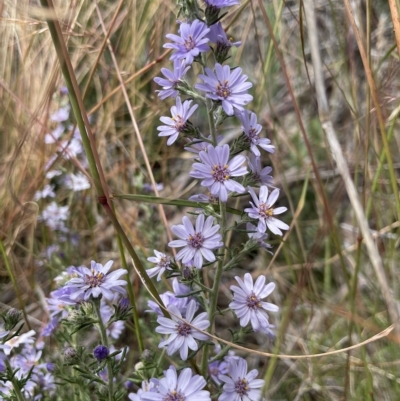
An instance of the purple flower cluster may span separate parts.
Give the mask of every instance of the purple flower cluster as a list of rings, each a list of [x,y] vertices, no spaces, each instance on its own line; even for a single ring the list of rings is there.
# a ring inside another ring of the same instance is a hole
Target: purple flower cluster
[[[231,263],[226,258],[224,235],[228,229],[223,213],[230,198],[245,195],[246,191],[252,196],[251,208],[243,210],[247,213],[237,224],[244,224],[249,237],[243,252],[256,248],[271,249],[268,239],[267,228],[274,234],[279,235],[290,226],[274,217],[286,211],[286,207],[273,207],[279,196],[279,190],[273,186],[272,167],[263,167],[261,163],[262,151],[273,154],[276,148],[262,133],[262,126],[257,120],[257,115],[244,107],[254,99],[250,92],[253,85],[240,67],[232,68],[225,63],[233,48],[240,46],[241,42],[234,42],[227,34],[220,21],[219,13],[222,8],[239,4],[239,0],[204,0],[206,5],[204,12],[205,20],[196,19],[199,13],[193,9],[184,11],[187,18],[186,22],[181,22],[178,35],[168,33],[167,38],[172,41],[163,46],[173,51],[170,59],[174,61],[174,72],[163,67],[162,72],[165,78],[155,78],[155,82],[163,88],[157,92],[161,99],[176,98],[169,117],[161,117],[162,126],[158,126],[159,136],[168,136],[167,145],[175,143],[180,136],[188,141],[184,149],[195,155],[190,176],[198,180],[206,192],[190,196],[190,200],[199,203],[203,208],[198,210],[195,225],[188,216],[183,216],[182,223],[171,227],[172,233],[178,238],[167,243],[171,248],[180,248],[173,261],[167,254],[154,250],[155,255],[147,259],[156,266],[146,270],[151,278],[157,276],[157,282],[166,270],[181,277],[173,280],[173,290],[159,295],[170,314],[168,319],[158,304],[152,300],[148,302],[150,309],[158,315],[156,331],[164,336],[158,347],[165,347],[169,356],[179,351],[182,360],[187,360],[190,350],[196,352],[199,348],[198,341],[205,341],[209,338],[203,331],[212,326],[207,311],[195,316],[196,311],[202,307],[209,311],[209,303],[217,294],[207,294],[199,270],[208,268],[218,261],[218,269],[223,269]],[[253,330],[273,337],[273,326],[269,322],[267,311],[278,311],[278,307],[263,300],[276,286],[272,283],[265,285],[265,276],[258,277],[254,284],[250,274],[246,272],[244,281],[237,277],[238,286],[230,286],[234,295],[230,307],[240,320],[240,325],[244,327],[251,323]],[[209,370],[213,381],[224,388],[218,400],[251,401],[260,398],[263,381],[255,379],[257,371],[247,372],[247,362],[241,358],[231,359],[223,357],[210,363]],[[141,400],[158,400],[169,401],[193,399],[175,387],[176,375],[171,369],[167,372],[169,379],[153,381],[154,386],[141,394]],[[232,146],[224,142],[224,136],[218,134],[219,126],[228,116],[240,123],[242,133]],[[209,132],[204,133],[190,121],[201,105],[206,106],[209,119]],[[191,85],[184,76],[194,61],[202,65],[204,72],[197,77],[202,81]],[[202,54],[212,49],[213,63],[208,67],[207,58]],[[203,292],[202,301],[191,295]],[[260,187],[259,199],[252,186]],[[190,287],[180,283],[182,279],[190,281]],[[249,156],[241,155],[241,151],[250,151]],[[186,2],[182,9],[191,7]]]

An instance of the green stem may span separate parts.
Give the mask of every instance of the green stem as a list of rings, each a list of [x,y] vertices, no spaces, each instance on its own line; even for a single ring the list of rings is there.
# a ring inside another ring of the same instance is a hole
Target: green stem
[[[109,349],[109,345],[105,327],[102,318],[100,308],[100,299],[98,298],[93,301],[95,307],[96,313],[98,320],[98,326],[101,338],[102,344]],[[108,387],[108,397],[109,401],[113,401],[114,397],[113,396],[114,391],[113,388],[113,374],[112,363],[110,358],[107,359]]]
[[[223,271],[226,253],[226,249],[224,247],[224,256],[219,259],[213,285],[212,291],[210,295],[209,319],[211,324],[208,331],[212,330],[216,312],[218,297],[218,291]],[[212,101],[207,98],[207,113],[211,137],[212,137],[213,145],[217,147],[217,136],[214,118]],[[222,234],[222,241],[225,247],[226,235],[226,204],[220,200],[219,202],[221,219],[220,218],[220,223]],[[207,373],[209,345],[206,344],[203,348],[200,370],[205,378]]]
[[[134,325],[140,353],[143,353],[144,349],[143,339],[140,327],[139,320],[138,312],[136,304],[135,296],[131,280],[128,272],[127,283],[128,295],[132,309]],[[117,234],[117,242],[122,264],[123,268],[129,272],[128,267],[126,260],[123,246],[121,238],[119,234]]]
[[[0,250],[4,260],[5,266],[13,285],[19,304],[24,316],[25,321],[29,329],[31,329],[31,327],[29,323],[27,315],[21,296],[13,270],[11,267],[9,259],[6,252],[2,241],[0,237]]]
[[[5,363],[7,370],[8,373],[9,371],[9,376],[8,378],[11,382],[13,386],[14,392],[18,401],[26,401],[22,393],[21,394],[21,389],[18,384],[18,383],[15,379],[15,375],[11,374],[13,373],[13,370],[9,362],[7,356],[5,359]]]

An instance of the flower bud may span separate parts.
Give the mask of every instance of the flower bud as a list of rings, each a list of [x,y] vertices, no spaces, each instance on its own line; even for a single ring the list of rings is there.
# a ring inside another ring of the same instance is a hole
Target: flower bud
[[[4,319],[4,327],[6,331],[11,330],[16,326],[21,319],[22,315],[22,312],[14,308],[12,308],[8,310],[6,315]]]
[[[109,353],[109,351],[107,347],[103,345],[99,344],[101,345],[96,346],[93,352],[94,357],[100,362],[104,360],[108,357]]]
[[[79,360],[78,352],[72,347],[67,347],[64,352],[64,359],[66,364],[71,364],[69,365],[76,364]]]

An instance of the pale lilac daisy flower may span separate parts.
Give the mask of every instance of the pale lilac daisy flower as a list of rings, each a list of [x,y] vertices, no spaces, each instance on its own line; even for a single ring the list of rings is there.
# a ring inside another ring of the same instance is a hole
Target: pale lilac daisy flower
[[[152,391],[153,388],[154,390],[154,383],[146,381],[143,381],[142,384],[141,388],[138,390],[136,394],[134,393],[129,394],[128,396],[129,400],[134,401],[141,401],[141,395],[145,392]]]
[[[68,296],[65,296],[66,292],[62,293],[64,295],[61,299],[56,296],[53,291],[50,295],[52,297],[46,299],[49,312],[51,317],[64,318],[68,317],[68,307],[76,304],[76,302],[68,299],[70,294],[72,293],[71,288],[68,292]],[[61,292],[56,293],[61,294]]]
[[[31,344],[35,342],[34,338],[33,338],[36,334],[34,330],[31,330],[18,336],[15,336],[1,345],[0,344],[0,349],[3,349],[3,351],[6,355],[10,355],[10,354],[13,349],[18,347],[23,344]]]
[[[33,345],[29,345],[22,350],[19,354],[14,356],[11,361],[13,368],[19,368],[23,374],[27,373],[33,368],[35,374],[37,370],[45,367],[45,363],[38,363],[42,355],[42,350],[37,350]]]
[[[82,143],[80,139],[73,138],[69,141],[63,141],[59,149],[59,152],[62,153],[63,157],[68,160],[72,157],[76,157],[83,152],[83,147]]]
[[[51,114],[50,119],[55,122],[62,122],[66,121],[69,117],[70,113],[70,107],[68,106],[64,106],[66,107],[63,107]]]
[[[69,215],[69,206],[58,206],[54,201],[47,205],[40,216],[40,220],[44,221],[45,225],[53,230],[60,229],[64,229],[64,222],[68,219]]]
[[[210,26],[210,31],[208,35],[209,41],[216,44],[214,51],[217,61],[221,63],[227,59],[228,53],[232,46],[237,47],[241,45],[241,41],[233,42],[229,39],[228,39],[225,31],[222,26],[220,22],[218,22]]]
[[[208,371],[210,375],[213,380],[217,385],[221,385],[221,381],[219,379],[219,375],[228,373],[228,362],[224,360],[220,361],[216,361],[209,363],[208,367]]]
[[[185,59],[185,64],[192,64],[193,60],[202,52],[206,52],[210,49],[207,44],[209,40],[206,36],[210,29],[204,23],[199,20],[194,20],[191,24],[187,23],[182,23],[179,30],[180,36],[173,34],[167,34],[166,37],[176,43],[167,43],[162,47],[174,49],[175,51],[170,58],[172,60],[178,59],[179,60]]]
[[[239,287],[232,285],[230,288],[234,294],[233,301],[228,305],[235,313],[240,320],[240,324],[243,328],[250,322],[254,331],[258,332],[263,331],[269,327],[268,315],[266,311],[270,311],[275,312],[279,311],[279,307],[270,303],[262,301],[265,297],[271,294],[276,285],[272,282],[265,286],[265,276],[259,276],[254,284],[252,277],[248,272],[244,276],[244,281],[236,276],[235,278],[239,285]]]
[[[177,88],[180,82],[186,73],[191,67],[186,65],[181,59],[176,59],[174,62],[174,66],[172,71],[166,68],[162,68],[161,72],[166,78],[155,77],[154,80],[158,85],[164,88],[161,90],[157,90],[159,98],[163,100],[170,96],[174,98],[178,96],[178,92]]]
[[[110,273],[108,273],[114,261],[110,260],[104,266],[101,264],[94,261],[91,262],[91,270],[83,266],[78,270],[76,272],[79,277],[73,278],[65,284],[66,288],[71,287],[76,290],[69,296],[73,300],[80,300],[82,299],[86,301],[90,299],[90,297],[97,298],[102,295],[111,302],[114,298],[116,292],[121,294],[126,295],[126,291],[122,286],[128,285],[125,280],[120,280],[119,277],[127,273],[127,270],[123,269],[118,269]]]
[[[222,101],[222,107],[226,114],[230,116],[234,114],[234,108],[241,111],[245,105],[251,101],[253,97],[247,93],[247,90],[252,87],[252,83],[246,81],[248,77],[246,75],[242,75],[242,68],[235,68],[232,72],[227,64],[223,66],[218,63],[215,66],[215,74],[210,68],[204,68],[207,75],[199,74],[199,77],[205,82],[202,84],[196,84],[195,88],[206,92],[206,97],[207,97],[215,101]]]
[[[82,191],[90,188],[91,186],[90,182],[84,174],[80,172],[79,171],[76,175],[74,174],[70,174],[66,176],[65,180],[65,184],[68,189],[70,189],[75,192]]]
[[[255,113],[245,110],[236,113],[236,115],[242,123],[242,129],[250,146],[251,152],[256,156],[260,156],[260,152],[258,146],[270,153],[275,153],[275,146],[271,145],[271,141],[266,138],[260,138],[260,131],[262,130],[262,126],[257,123],[257,117]]]
[[[272,171],[272,167],[269,166],[262,168],[261,163],[261,159],[252,153],[251,153],[248,160],[248,164],[252,174],[252,178],[259,184],[268,186],[273,187],[273,176],[269,175]]]
[[[175,293],[171,292],[172,291],[168,291],[159,295],[164,305],[167,309],[172,305],[176,306],[183,316],[185,315],[187,308],[188,302],[188,298],[177,298]],[[151,310],[146,310],[146,312],[153,312],[160,316],[164,316],[163,312],[157,303],[153,301],[149,300],[148,305]]]
[[[151,382],[154,383],[154,388],[142,393],[140,400],[143,401],[211,401],[210,393],[206,390],[202,390],[206,385],[206,381],[201,375],[193,375],[192,370],[188,368],[183,369],[178,376],[175,366],[171,366],[168,370],[164,372],[164,377],[160,379],[151,379]]]
[[[167,143],[167,145],[171,145],[175,142],[178,137],[180,133],[184,132],[188,127],[188,123],[187,122],[190,117],[198,107],[198,105],[194,105],[190,107],[192,100],[187,100],[182,103],[180,97],[176,97],[176,106],[171,107],[171,112],[172,118],[163,116],[160,119],[160,121],[167,125],[157,127],[157,131],[162,131],[157,135],[161,136],[169,136]]]
[[[205,330],[209,327],[210,323],[208,319],[208,315],[205,311],[194,318],[194,314],[197,308],[196,300],[191,300],[188,305],[185,318],[187,322],[194,326],[193,328],[182,320],[182,314],[176,306],[171,305],[169,309],[171,313],[171,319],[162,316],[158,317],[157,321],[160,325],[154,330],[158,333],[165,335],[169,335],[169,338],[159,343],[159,348],[167,347],[167,354],[171,355],[179,350],[181,359],[185,361],[187,360],[189,348],[194,351],[198,351],[198,345],[196,340],[206,341],[209,337],[194,328],[195,327],[201,330]]]
[[[250,223],[246,223],[246,229],[248,232],[248,237],[256,241],[262,248],[269,249],[273,246],[263,241],[268,238],[268,234],[258,231],[257,226],[254,225]],[[268,251],[268,252],[272,254],[272,252]]]
[[[46,177],[47,179],[51,179],[62,174],[62,172],[58,170],[51,170],[46,173]]]
[[[282,236],[283,234],[281,230],[288,230],[289,226],[285,223],[273,217],[286,211],[287,207],[282,207],[274,208],[272,207],[278,198],[279,196],[279,189],[274,189],[268,197],[268,186],[261,186],[260,189],[259,199],[253,189],[249,187],[248,190],[252,197],[254,204],[250,202],[253,207],[244,209],[245,212],[248,213],[249,217],[254,219],[258,219],[258,230],[261,232],[265,232],[267,228],[273,233]]]
[[[228,368],[229,376],[220,374],[219,379],[225,383],[223,387],[223,393],[219,396],[218,401],[260,401],[261,397],[261,389],[264,384],[264,380],[256,378],[259,372],[255,369],[247,373],[248,368],[246,359],[240,358],[237,360],[230,360]]]
[[[150,262],[156,264],[156,267],[149,269],[147,269],[147,273],[150,278],[155,276],[158,275],[156,280],[160,282],[162,274],[166,271],[164,270],[171,270],[171,260],[170,256],[167,255],[156,250],[154,250],[154,254],[157,256],[152,256],[146,259]]]
[[[201,269],[203,262],[203,258],[210,262],[214,262],[216,259],[212,250],[222,247],[223,243],[221,241],[222,235],[217,232],[220,228],[220,224],[213,225],[213,217],[209,216],[206,220],[203,214],[200,214],[197,218],[195,228],[193,226],[188,217],[184,216],[182,220],[183,225],[177,225],[170,227],[173,233],[181,239],[169,242],[169,247],[183,247],[176,256],[176,260],[182,260],[183,263],[186,263],[193,259],[194,266],[198,269]]]
[[[170,305],[175,305],[178,309],[184,318],[186,314],[188,304],[193,298],[196,302],[196,311],[198,307],[198,304],[195,298],[191,297],[176,297],[178,296],[185,295],[192,291],[189,287],[179,282],[177,278],[174,278],[172,282],[173,292],[169,291],[159,295],[161,298],[166,308],[168,309]],[[163,316],[163,312],[157,303],[149,300],[148,305],[152,310],[148,310],[145,312],[156,312],[159,316]]]
[[[55,193],[54,191],[55,187],[52,185],[48,184],[43,187],[43,190],[39,190],[35,192],[34,199],[36,201],[49,197],[53,198],[55,197]]]
[[[105,324],[106,328],[106,332],[107,336],[111,337],[116,340],[120,337],[125,328],[125,324],[124,321],[119,320],[114,322],[109,325],[108,324],[109,321],[114,312],[112,308],[103,301],[100,310],[103,322]]]
[[[247,172],[247,168],[242,166],[246,159],[244,156],[240,155],[234,157],[228,163],[229,155],[229,145],[225,144],[226,145],[214,147],[210,145],[207,148],[207,152],[203,151],[199,152],[199,157],[202,163],[194,163],[190,176],[198,179],[202,179],[201,185],[208,187],[212,195],[217,196],[222,202],[226,202],[228,198],[228,192],[232,192],[243,193],[245,190],[243,186],[231,178],[245,175]]]

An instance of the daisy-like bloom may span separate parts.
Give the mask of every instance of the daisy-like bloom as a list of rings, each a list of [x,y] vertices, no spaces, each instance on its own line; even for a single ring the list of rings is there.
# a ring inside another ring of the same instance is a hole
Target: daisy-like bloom
[[[228,305],[236,314],[240,320],[240,324],[243,328],[250,322],[254,331],[262,331],[270,326],[269,324],[267,311],[277,312],[279,307],[270,303],[262,301],[265,297],[271,294],[276,285],[272,282],[265,286],[265,276],[259,276],[254,284],[252,277],[248,272],[244,276],[244,283],[237,275],[235,278],[240,287],[234,286],[230,287],[234,294],[233,301]]]
[[[50,119],[55,122],[62,122],[66,121],[69,117],[70,113],[70,107],[68,106],[66,106],[61,108],[55,112],[51,114]]]
[[[219,379],[225,383],[223,387],[223,393],[219,396],[218,401],[260,401],[261,397],[261,389],[264,384],[264,380],[259,379],[255,379],[259,372],[255,369],[247,373],[248,368],[246,360],[240,358],[237,360],[231,359],[228,366],[229,376],[220,374]]]
[[[210,26],[210,31],[208,35],[209,41],[216,44],[214,52],[216,56],[217,61],[222,63],[227,57],[229,51],[232,46],[237,47],[241,45],[240,41],[236,42],[232,42],[231,40],[227,38],[225,31],[222,26],[220,22],[218,22]]]
[[[248,160],[248,164],[252,174],[252,178],[258,183],[262,185],[271,186],[273,186],[273,176],[269,175],[272,171],[272,167],[267,166],[267,167],[262,168],[261,163],[260,157],[255,156],[252,152]]]
[[[221,385],[221,381],[219,379],[219,375],[228,373],[228,362],[224,360],[222,361],[216,361],[209,363],[208,367],[208,371],[211,377],[217,385]]]
[[[258,231],[257,226],[254,225],[250,223],[246,223],[246,229],[248,232],[248,237],[258,242],[261,247],[267,249],[272,248],[272,245],[269,244],[263,241],[268,238],[268,234]],[[272,254],[272,252],[268,251],[268,252]]]
[[[124,321],[120,320],[114,322],[110,325],[108,325],[108,323],[111,317],[114,313],[114,310],[108,305],[104,302],[102,302],[100,310],[103,322],[106,327],[106,332],[107,336],[111,337],[116,340],[120,337],[125,328],[125,326]]]
[[[128,395],[129,400],[134,401],[141,401],[141,395],[145,392],[151,391],[154,387],[154,383],[146,381],[143,381],[142,384],[141,389],[138,390],[136,394],[132,393]],[[133,382],[128,382],[131,383]]]
[[[185,247],[177,253],[175,260],[182,260],[184,264],[193,259],[194,266],[198,269],[201,269],[203,262],[203,258],[210,262],[214,262],[216,259],[212,250],[222,247],[223,243],[221,241],[222,235],[217,232],[220,228],[220,224],[213,225],[213,217],[209,216],[206,220],[203,214],[197,216],[195,228],[193,226],[188,217],[184,216],[182,220],[183,225],[176,225],[171,227],[172,232],[181,239],[171,241],[168,245],[173,248],[178,247]]]
[[[68,206],[59,206],[53,201],[44,209],[40,218],[45,224],[47,226],[53,230],[60,229],[64,228],[64,221],[68,220],[69,213]]]
[[[271,145],[271,141],[266,138],[260,138],[259,134],[262,129],[261,125],[257,123],[257,117],[255,113],[245,110],[236,113],[236,115],[242,123],[242,129],[250,146],[251,152],[256,156],[260,156],[260,152],[258,146],[270,153],[274,153],[275,149],[275,145]]]
[[[243,210],[248,214],[250,218],[258,219],[258,230],[261,232],[265,232],[267,228],[273,233],[282,236],[283,234],[281,230],[288,230],[289,226],[285,223],[273,217],[286,211],[287,207],[282,207],[274,208],[272,207],[278,198],[279,196],[279,189],[274,189],[268,197],[268,187],[264,185],[260,187],[259,199],[253,189],[249,187],[248,190],[251,195],[254,202],[250,202],[252,207]]]
[[[59,152],[62,153],[63,157],[68,160],[72,157],[76,157],[77,156],[83,152],[83,146],[81,140],[73,137],[70,141],[63,141],[59,149]]]
[[[48,184],[44,186],[43,190],[39,191],[41,190],[36,191],[34,196],[34,200],[37,201],[44,198],[49,197],[53,198],[55,197],[54,186],[49,184]]]
[[[62,174],[62,172],[58,170],[51,170],[46,173],[46,177],[47,179],[51,179]]]
[[[127,270],[123,269],[118,269],[110,273],[108,273],[114,261],[110,260],[104,266],[101,264],[94,261],[91,262],[91,270],[83,266],[76,270],[77,277],[72,279],[65,284],[66,288],[71,287],[76,290],[70,296],[71,300],[89,300],[91,296],[97,298],[102,295],[111,302],[114,298],[116,292],[126,295],[126,291],[122,286],[128,285],[125,280],[120,280],[119,277],[127,273]]]
[[[163,89],[156,91],[161,100],[163,100],[170,96],[174,98],[178,96],[178,92],[177,87],[182,79],[186,73],[191,67],[186,65],[181,59],[176,59],[174,62],[174,67],[172,71],[166,68],[162,68],[161,72],[166,78],[155,77],[154,80],[158,85],[163,87]]]
[[[65,184],[67,188],[72,190],[75,192],[84,190],[88,189],[92,186],[91,185],[87,178],[83,173],[79,172],[75,175],[76,174],[69,174],[65,179]]]
[[[34,338],[31,338],[36,334],[34,330],[33,330],[28,331],[28,332],[18,336],[15,336],[1,345],[0,344],[0,349],[3,349],[4,354],[6,355],[10,355],[12,349],[18,347],[22,344],[30,344],[34,343]]]
[[[177,278],[174,278],[172,283],[173,291],[174,292],[168,291],[160,295],[161,298],[167,310],[171,305],[175,305],[183,316],[186,316],[187,307],[190,300],[195,298],[187,297],[178,297],[176,296],[188,294],[192,290],[187,286],[179,282]],[[163,316],[163,313],[161,309],[158,304],[153,301],[149,300],[147,305],[152,309],[145,312],[154,312],[158,314],[158,316]],[[196,302],[196,311],[198,306]]]
[[[168,370],[164,372],[164,377],[160,379],[151,379],[151,382],[154,383],[154,388],[148,391],[141,393],[140,401],[211,401],[210,393],[208,391],[202,390],[206,385],[206,381],[201,375],[193,375],[192,370],[188,368],[183,369],[178,376],[175,366],[171,366]]]
[[[189,127],[187,122],[190,117],[198,107],[198,105],[194,105],[191,107],[192,100],[187,100],[182,103],[180,97],[176,97],[176,106],[171,107],[171,112],[172,118],[163,116],[160,119],[160,121],[167,125],[158,126],[157,130],[160,131],[159,136],[169,136],[167,143],[167,145],[172,145],[176,140],[181,132],[185,131]]]
[[[217,196],[222,202],[226,202],[228,198],[228,192],[232,192],[243,193],[245,190],[243,186],[231,178],[245,175],[247,172],[247,168],[242,166],[246,159],[243,155],[235,156],[232,160],[228,162],[229,156],[229,145],[225,144],[226,145],[214,147],[210,145],[207,148],[207,152],[203,151],[199,152],[199,156],[201,163],[194,163],[192,167],[194,169],[189,173],[192,178],[202,179],[201,185],[208,187],[212,195]]]
[[[169,59],[173,60],[180,60],[185,59],[186,65],[192,64],[193,60],[202,52],[210,50],[208,43],[209,40],[206,36],[210,29],[204,23],[199,20],[194,20],[191,24],[187,23],[182,23],[179,30],[180,36],[173,34],[167,34],[166,37],[176,43],[167,43],[162,46],[165,48],[170,48],[176,50]]]
[[[195,88],[205,91],[207,97],[215,101],[222,101],[222,107],[226,114],[230,116],[234,114],[234,108],[241,111],[243,110],[243,106],[250,102],[254,98],[246,92],[247,90],[252,87],[252,83],[246,81],[248,77],[246,75],[242,75],[242,68],[235,68],[232,72],[228,65],[223,66],[218,63],[215,66],[215,74],[210,68],[204,68],[207,75],[199,74],[199,77],[205,82],[202,84],[196,84]]]
[[[181,359],[185,361],[187,360],[189,348],[194,351],[198,350],[198,345],[195,339],[205,341],[209,338],[207,335],[200,332],[191,326],[192,325],[201,330],[204,330],[208,328],[210,324],[207,313],[203,312],[193,319],[197,307],[196,300],[191,300],[188,305],[185,319],[190,325],[182,320],[182,314],[176,306],[172,305],[168,308],[171,313],[171,319],[162,316],[158,317],[157,321],[160,325],[154,330],[158,333],[166,335],[169,335],[169,338],[159,343],[159,348],[167,347],[167,354],[170,355],[174,354],[179,349]]]
[[[165,270],[171,270],[170,266],[171,264],[171,258],[167,255],[156,250],[154,250],[155,257],[153,256],[147,258],[148,261],[156,264],[156,267],[149,269],[147,269],[147,273],[150,278],[155,276],[158,275],[157,277],[157,281],[161,281],[161,277]]]

